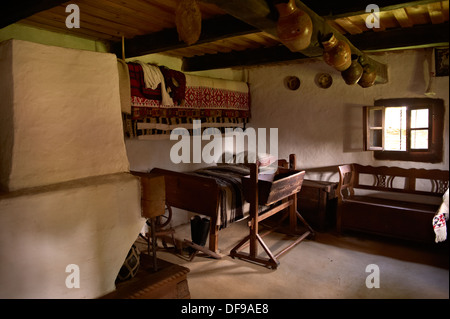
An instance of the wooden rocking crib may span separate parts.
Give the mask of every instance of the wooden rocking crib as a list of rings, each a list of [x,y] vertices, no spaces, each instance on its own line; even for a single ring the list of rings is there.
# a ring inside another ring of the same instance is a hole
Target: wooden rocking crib
[[[281,160],[278,162],[284,166],[280,167],[275,175],[266,175],[258,174],[258,164],[250,164],[250,176],[243,178],[244,193],[247,201],[250,203],[249,230],[249,234],[231,250],[230,256],[234,258],[238,258],[263,265],[269,268],[276,269],[279,264],[278,258],[284,254],[309,236],[314,236],[314,231],[297,210],[297,194],[300,190],[304,179],[305,171],[300,171],[295,169],[295,155],[291,154],[289,160],[289,169],[286,161]],[[280,250],[277,254],[273,254],[263,240],[263,237],[273,232],[283,228],[283,222],[289,217],[289,225],[288,234],[298,237],[286,247]],[[259,223],[268,218],[287,209],[287,211],[275,227],[273,227],[261,235],[259,233]],[[302,233],[298,234],[297,225],[298,219],[307,228]],[[258,244],[261,245],[268,257],[267,259],[258,255]],[[241,251],[249,245],[249,252]]]
[[[250,167],[244,175],[234,175],[234,181],[238,180],[239,185],[232,185],[236,189],[242,189],[245,200],[249,205],[250,209],[243,214],[241,219],[248,218],[249,222],[249,234],[232,249],[230,253],[231,257],[253,262],[264,265],[270,268],[276,268],[279,264],[277,258],[309,236],[314,235],[314,231],[297,211],[297,194],[300,190],[303,182],[305,171],[295,170],[295,154],[290,154],[289,163],[285,160],[278,160],[279,167],[276,174],[258,174],[259,169],[257,164],[246,164]],[[210,217],[209,251],[213,253],[218,251],[218,239],[219,229],[223,228],[220,205],[223,201],[222,195],[230,191],[222,192],[217,177],[213,178],[193,172],[184,173],[155,168],[151,173],[165,176],[166,194],[166,202],[169,206]],[[298,237],[293,243],[278,253],[274,255],[264,242],[262,238],[269,233],[279,229],[287,218],[289,218],[289,234]],[[259,223],[269,217],[283,211],[286,212],[276,227],[260,236],[259,232]],[[258,256],[258,243],[262,246],[268,257],[267,259]],[[297,229],[298,219],[307,228],[300,236]],[[221,167],[213,167],[216,174],[219,169],[223,173],[227,168]],[[241,251],[250,245],[250,253]],[[227,222],[229,223],[238,221],[238,218]],[[259,208],[263,208],[260,215]],[[203,169],[202,174],[206,174]]]

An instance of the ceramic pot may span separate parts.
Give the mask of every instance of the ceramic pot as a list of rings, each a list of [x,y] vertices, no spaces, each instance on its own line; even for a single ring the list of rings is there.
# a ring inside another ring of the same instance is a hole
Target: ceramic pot
[[[363,67],[363,73],[361,78],[358,82],[359,85],[364,88],[370,87],[374,85],[376,78],[377,75],[376,70],[371,64],[365,64]]]
[[[332,32],[324,37],[321,41],[324,49],[323,58],[325,62],[339,71],[343,71],[350,67],[351,63],[351,50],[349,46],[345,41],[341,41],[336,38]]]
[[[363,68],[360,63],[359,60],[359,56],[355,54],[351,55],[351,63],[350,67],[340,73],[345,82],[349,85],[353,85],[357,83],[361,78],[363,73]]]
[[[312,21],[308,14],[302,10],[299,9],[295,4],[295,0],[289,0],[289,3],[277,3],[275,5],[279,13],[279,18],[277,24],[277,33],[280,40],[287,48],[293,52],[304,50],[310,45],[313,27]]]

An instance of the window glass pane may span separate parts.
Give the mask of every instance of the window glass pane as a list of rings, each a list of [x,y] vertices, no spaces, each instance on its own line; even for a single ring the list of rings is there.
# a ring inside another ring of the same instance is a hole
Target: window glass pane
[[[411,130],[411,149],[428,149],[428,130]]]
[[[406,107],[387,107],[385,113],[385,150],[396,151],[406,151]]]
[[[382,122],[383,110],[381,109],[370,109],[369,114],[369,127],[382,127],[383,123]]]
[[[414,109],[416,110],[411,110],[411,128],[428,128],[429,110],[427,109]]]
[[[369,134],[371,135],[369,136],[370,146],[373,148],[382,148],[382,139],[383,133],[382,135],[382,130],[370,130]]]
[[[383,130],[383,148],[369,148],[370,144],[369,125],[368,117],[370,107],[364,108],[365,115],[363,125],[364,142],[365,150],[373,150],[375,160],[393,160],[432,163],[443,163],[445,146],[444,130],[447,126],[444,122],[445,114],[445,101],[441,99],[427,98],[394,98],[392,99],[385,99],[375,100],[373,108],[379,108],[383,109],[383,128],[377,128]],[[403,121],[398,121],[399,115],[406,119],[406,136],[402,136],[403,129],[396,129],[392,122],[396,124]],[[392,110],[403,106],[407,107],[404,113],[398,112],[392,112]],[[401,113],[393,117],[393,113]],[[401,142],[406,139],[405,143]],[[388,134],[385,130],[389,130]]]

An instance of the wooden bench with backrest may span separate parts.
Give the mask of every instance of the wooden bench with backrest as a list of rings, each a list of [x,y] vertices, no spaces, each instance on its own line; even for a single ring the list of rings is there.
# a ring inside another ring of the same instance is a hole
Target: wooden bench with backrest
[[[338,190],[339,196],[339,202],[337,214],[337,229],[339,233],[348,230],[364,232],[423,242],[434,242],[435,236],[432,225],[432,220],[442,201],[442,197],[448,187],[449,172],[444,170],[410,169],[383,166],[379,167],[358,165],[354,163],[339,166],[340,181]]]

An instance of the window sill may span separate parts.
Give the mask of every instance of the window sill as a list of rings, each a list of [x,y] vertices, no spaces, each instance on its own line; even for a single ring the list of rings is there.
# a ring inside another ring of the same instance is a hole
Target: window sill
[[[387,151],[374,151],[374,158],[377,160],[387,160],[410,161],[414,162],[435,163],[440,163],[443,161],[442,152],[426,152],[428,153],[421,152],[417,152],[411,153],[407,152]]]

